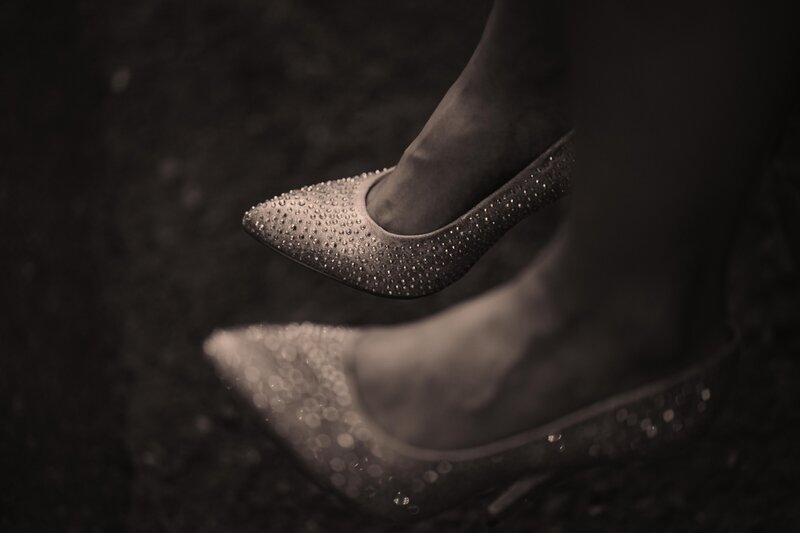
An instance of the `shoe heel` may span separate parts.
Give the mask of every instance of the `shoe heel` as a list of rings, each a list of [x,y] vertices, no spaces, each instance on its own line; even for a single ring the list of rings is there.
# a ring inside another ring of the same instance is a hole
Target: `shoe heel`
[[[528,495],[540,487],[553,478],[550,474],[544,473],[526,477],[516,481],[498,495],[490,502],[486,508],[487,521],[489,525],[495,524],[502,518],[508,515],[511,510],[515,508]]]

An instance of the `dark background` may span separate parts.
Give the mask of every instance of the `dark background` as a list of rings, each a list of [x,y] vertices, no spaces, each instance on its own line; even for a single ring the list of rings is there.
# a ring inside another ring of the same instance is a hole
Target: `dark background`
[[[0,531],[139,531],[196,532],[385,531],[388,525],[353,513],[309,483],[265,436],[258,418],[218,381],[200,349],[203,338],[216,327],[260,321],[313,321],[354,324],[401,321],[431,313],[510,277],[534,255],[556,223],[563,205],[552,208],[518,226],[461,281],[434,297],[408,302],[389,301],[362,294],[301,268],[254,243],[238,227],[242,211],[262,199],[297,186],[394,164],[466,61],[479,36],[490,3],[251,0],[123,0],[112,2],[66,0],[59,2],[6,2],[0,5],[1,119],[0,197],[2,257],[0,403]],[[800,240],[800,135],[794,119],[747,215],[732,275],[731,302],[745,339],[739,384],[726,412],[705,438],[674,459],[578,474],[528,503],[496,529],[503,531],[750,531],[767,525],[784,532],[800,529],[800,364],[800,291],[796,267]],[[479,527],[474,504],[407,529],[415,531],[470,531]]]

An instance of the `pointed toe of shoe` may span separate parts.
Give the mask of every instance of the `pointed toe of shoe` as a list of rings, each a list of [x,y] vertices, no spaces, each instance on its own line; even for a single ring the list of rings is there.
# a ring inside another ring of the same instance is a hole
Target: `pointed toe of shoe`
[[[246,381],[246,371],[253,353],[252,341],[248,339],[244,329],[233,329],[229,330],[218,330],[211,334],[206,340],[203,347],[205,353],[214,364],[220,374],[225,380],[238,383]]]
[[[365,215],[364,201],[365,190],[390,168],[352,177],[318,183],[290,191],[258,204],[245,213],[242,222],[244,229],[259,241],[298,263],[352,286],[370,292],[381,292],[377,286],[379,265],[375,264],[374,257],[386,255],[383,245],[372,233],[373,224]]]
[[[258,235],[259,227],[259,220],[261,217],[263,212],[261,207],[262,203],[251,208],[244,213],[241,224],[245,231],[254,236]]]
[[[345,234],[344,226],[355,219],[354,209],[358,187],[362,184],[366,174],[359,178],[347,178],[324,182],[289,191],[258,204],[245,213],[242,222],[245,230],[261,242],[270,246],[290,257],[316,269],[322,266],[315,264],[313,257],[330,251],[340,234]]]
[[[242,220],[242,225],[246,232],[255,238],[260,242],[274,248],[280,248],[287,221],[290,227],[297,222],[288,220],[289,212],[281,209],[282,195],[263,202],[246,211]]]

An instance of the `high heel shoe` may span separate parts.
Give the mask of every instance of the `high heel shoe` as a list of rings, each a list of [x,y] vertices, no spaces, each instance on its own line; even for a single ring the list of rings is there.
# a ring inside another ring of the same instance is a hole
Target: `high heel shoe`
[[[517,175],[461,217],[437,230],[420,235],[398,235],[385,230],[372,219],[366,210],[366,197],[371,187],[391,172],[391,168],[309,186],[288,192],[255,206],[244,214],[243,227],[256,239],[297,262],[355,288],[378,295],[399,298],[421,297],[441,290],[458,279],[509,229],[525,217],[562,196],[569,187],[569,175],[573,160],[571,134],[567,134]]]
[[[545,425],[493,443],[460,450],[428,450],[399,441],[375,425],[362,407],[343,357],[362,333],[357,329],[304,324],[284,326],[260,325],[214,333],[206,342],[205,349],[226,381],[233,384],[265,417],[273,432],[314,479],[370,513],[394,520],[413,520],[436,514],[484,492],[510,487],[490,504],[486,514],[493,517],[507,509],[546,477],[611,461],[650,456],[696,434],[715,414],[727,383],[736,343],[731,341],[706,360],[668,378],[610,397]]]

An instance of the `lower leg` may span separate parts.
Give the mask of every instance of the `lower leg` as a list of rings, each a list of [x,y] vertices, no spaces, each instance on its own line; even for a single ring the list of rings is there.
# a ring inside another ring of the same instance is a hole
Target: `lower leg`
[[[577,139],[581,156],[568,220],[563,231],[565,244],[557,275],[586,298],[616,303],[624,315],[647,316],[655,306],[672,316],[671,349],[678,350],[723,317],[725,275],[730,245],[742,213],[745,193],[759,175],[761,165],[776,141],[792,88],[797,55],[789,6],[766,8],[749,4],[677,2],[666,8],[657,4],[633,5],[623,2],[574,2],[569,10],[573,67],[573,95],[579,127]]]
[[[366,336],[354,355],[354,366],[364,402],[378,422],[403,439],[421,445],[447,448],[481,443],[539,425],[610,394],[656,378],[682,366],[702,352],[696,350],[724,321],[724,281],[727,256],[745,193],[778,130],[795,63],[786,13],[726,6],[670,5],[670,11],[653,4],[628,7],[603,1],[574,8],[573,19],[587,23],[575,26],[574,52],[580,164],[569,217],[556,239],[516,282],[425,321]],[[764,32],[753,34],[754,21]]]
[[[563,69],[560,31],[561,21],[558,4],[552,0],[496,0],[481,40],[469,63],[445,96],[419,135],[406,150],[393,173],[375,186],[368,196],[368,210],[378,223],[388,230],[406,234],[422,233],[439,228],[464,213],[523,168],[567,130],[561,104],[561,73]]]

